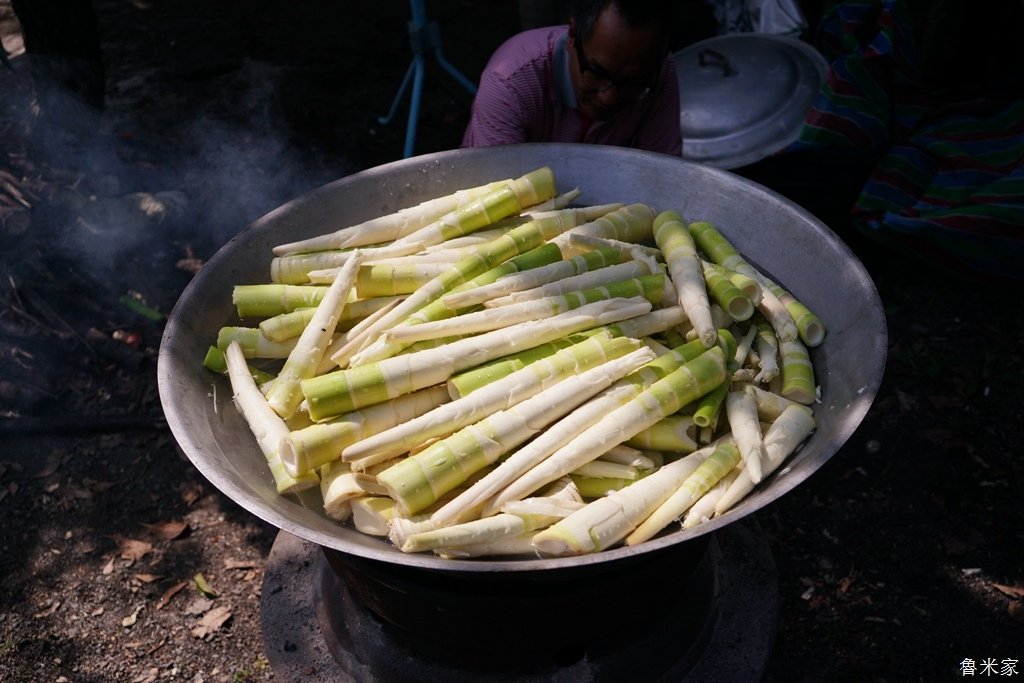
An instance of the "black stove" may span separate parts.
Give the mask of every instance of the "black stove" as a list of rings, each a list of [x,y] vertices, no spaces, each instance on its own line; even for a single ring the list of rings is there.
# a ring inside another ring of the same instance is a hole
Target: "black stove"
[[[778,585],[770,550],[755,522],[741,520],[693,541],[621,562],[586,565],[566,571],[448,573],[360,558],[318,546],[285,532],[279,533],[265,568],[261,610],[265,650],[276,678],[283,681],[347,681],[387,683],[501,681],[530,683],[544,681],[613,681],[650,682],[760,681],[773,645],[778,619]]]

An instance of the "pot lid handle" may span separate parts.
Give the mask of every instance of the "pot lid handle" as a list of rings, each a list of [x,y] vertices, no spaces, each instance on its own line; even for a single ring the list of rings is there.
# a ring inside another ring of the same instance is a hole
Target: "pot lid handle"
[[[705,67],[710,66],[723,68],[723,76],[727,77],[733,74],[733,69],[727,57],[721,53],[711,48],[702,48],[698,54],[698,59],[700,66]]]

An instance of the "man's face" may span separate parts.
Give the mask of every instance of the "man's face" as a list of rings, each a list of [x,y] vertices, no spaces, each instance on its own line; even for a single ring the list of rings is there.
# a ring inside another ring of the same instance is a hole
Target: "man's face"
[[[569,26],[569,57],[570,73],[581,112],[593,120],[606,120],[612,118],[625,107],[646,95],[646,91],[656,84],[662,57],[662,32],[659,26],[633,28],[626,26],[613,6],[608,6],[599,15],[593,34],[586,42],[581,43],[576,40],[573,22]]]

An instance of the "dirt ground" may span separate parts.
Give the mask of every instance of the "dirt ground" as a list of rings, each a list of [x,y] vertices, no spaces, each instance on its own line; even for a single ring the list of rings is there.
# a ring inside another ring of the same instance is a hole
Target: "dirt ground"
[[[402,157],[405,117],[380,125],[408,63],[405,3],[387,0],[366,6],[317,0],[298,4],[143,0],[95,0],[105,75],[106,108],[100,117],[70,127],[58,106],[40,112],[33,97],[32,58],[22,53],[8,1],[0,0],[0,33],[12,58],[10,70],[0,66],[0,419],[0,680],[65,682],[274,681],[262,646],[259,617],[262,569],[277,532],[217,492],[177,450],[161,419],[154,366],[164,318],[197,266],[243,226],[284,202],[335,178]],[[883,386],[864,424],[836,456],[807,482],[756,515],[777,562],[782,617],[767,677],[771,681],[935,681],[961,678],[961,661],[973,659],[980,674],[1024,676],[1024,514],[1021,507],[1022,329],[1018,292],[961,282],[923,266],[859,245],[884,302],[889,326],[889,357]],[[474,81],[492,49],[519,28],[516,3],[462,0],[429,6],[442,31],[446,56]],[[426,83],[416,153],[455,148],[468,114],[469,95],[435,69]]]

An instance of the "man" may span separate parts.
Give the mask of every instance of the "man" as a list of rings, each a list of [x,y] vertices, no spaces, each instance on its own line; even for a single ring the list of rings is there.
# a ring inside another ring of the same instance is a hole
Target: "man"
[[[624,146],[681,156],[678,83],[669,48],[669,3],[656,0],[584,0],[578,3],[568,26],[540,28],[518,34],[499,47],[484,70],[462,146],[472,147],[531,142],[576,142]]]

